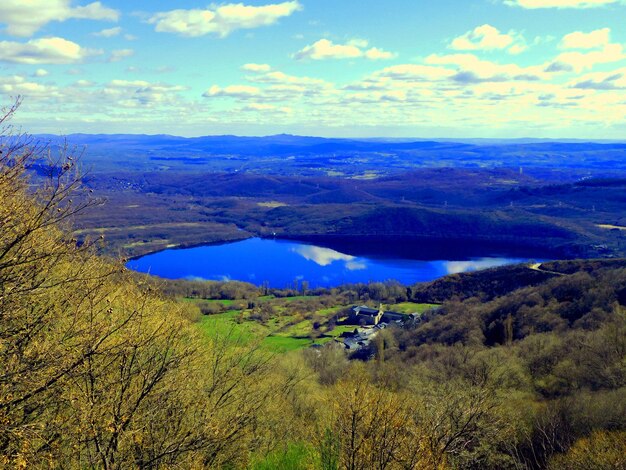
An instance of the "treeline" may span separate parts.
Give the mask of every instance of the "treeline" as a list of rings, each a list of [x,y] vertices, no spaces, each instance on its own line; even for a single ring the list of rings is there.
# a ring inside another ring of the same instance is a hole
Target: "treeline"
[[[507,266],[473,272],[459,273],[446,276],[428,283],[418,284],[412,287],[412,299],[419,302],[433,302],[440,303],[453,298],[462,300],[474,297],[484,302],[521,288],[540,284],[556,275],[551,273],[529,269],[527,265],[517,265],[513,266]]]
[[[460,273],[446,276],[428,283],[417,284],[412,287],[410,296],[413,301],[439,303],[452,299],[463,300],[473,298],[483,301],[489,301],[521,288],[539,285],[551,279],[564,274],[571,274],[581,272],[591,273],[605,268],[626,268],[626,259],[607,259],[585,260],[577,260],[554,261],[537,264],[537,268],[532,268],[530,264],[524,264],[500,267],[472,272]]]
[[[362,302],[391,304],[410,301],[420,303],[441,303],[451,299],[462,300],[473,298],[485,302],[525,287],[536,286],[561,275],[584,272],[591,273],[606,269],[626,268],[626,259],[599,259],[595,260],[577,260],[555,261],[538,264],[538,269],[533,269],[528,263],[449,275],[433,281],[406,286],[396,281],[345,284],[331,288],[310,288],[308,282],[295,280],[293,287],[279,289],[264,285],[259,287],[249,283],[234,281],[198,281],[161,279],[151,276],[138,275],[138,279],[151,284],[169,296],[179,298],[237,300],[248,300],[266,296],[279,298],[299,296],[334,296],[346,303]]]
[[[173,280],[158,278],[151,276],[137,275],[137,279],[149,283],[170,297],[201,299],[222,300],[244,300],[267,296],[281,298],[299,296],[312,296],[316,297],[329,296],[341,296],[349,300],[347,302],[372,301],[394,303],[417,300],[418,292],[415,287],[408,287],[396,281],[346,284],[331,288],[309,288],[307,281],[294,281],[294,287],[288,288],[275,288],[267,286],[256,286],[249,283],[237,281],[205,281]]]

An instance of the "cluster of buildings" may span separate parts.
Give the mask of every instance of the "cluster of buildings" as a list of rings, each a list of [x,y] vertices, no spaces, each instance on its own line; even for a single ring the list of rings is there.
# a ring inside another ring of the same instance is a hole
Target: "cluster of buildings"
[[[345,325],[356,325],[355,331],[348,333],[344,333],[339,339],[348,351],[355,351],[367,347],[380,331],[392,324],[401,324],[415,318],[419,314],[406,314],[390,311],[385,311],[381,303],[378,309],[364,306],[356,306],[352,307],[350,315],[343,323]]]

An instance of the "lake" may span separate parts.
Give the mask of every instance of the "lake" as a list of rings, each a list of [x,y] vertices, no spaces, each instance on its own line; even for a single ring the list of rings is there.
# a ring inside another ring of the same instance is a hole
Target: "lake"
[[[502,248],[470,247],[464,249],[456,244],[447,248],[440,243],[435,247],[429,247],[427,242],[407,245],[397,241],[380,248],[370,244],[346,243],[332,247],[293,241],[253,238],[242,241],[183,249],[171,249],[148,255],[128,262],[127,268],[169,279],[214,280],[238,280],[260,285],[267,283],[272,287],[281,288],[292,286],[297,282],[307,281],[310,287],[331,287],[346,283],[395,280],[405,284],[428,281],[450,274],[530,261],[529,257],[511,250],[506,254]],[[446,252],[454,256],[445,256]]]

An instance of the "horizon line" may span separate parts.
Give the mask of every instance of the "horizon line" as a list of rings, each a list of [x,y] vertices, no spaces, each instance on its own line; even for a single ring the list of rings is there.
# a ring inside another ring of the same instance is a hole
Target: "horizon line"
[[[74,132],[66,134],[47,133],[27,133],[35,137],[40,136],[69,137],[70,136],[108,136],[112,137],[119,136],[150,137],[173,137],[183,139],[194,139],[210,137],[255,138],[292,137],[297,138],[306,138],[330,140],[362,141],[381,140],[385,141],[426,142],[430,141],[435,142],[444,141],[448,142],[477,141],[508,141],[567,142],[579,142],[598,143],[602,142],[613,143],[626,143],[626,139],[596,138],[544,137],[532,137],[528,136],[524,137],[394,137],[386,136],[364,137],[329,137],[317,135],[307,135],[284,133],[257,135],[225,134],[202,134],[190,136],[184,136],[175,134],[159,133],[100,133]]]

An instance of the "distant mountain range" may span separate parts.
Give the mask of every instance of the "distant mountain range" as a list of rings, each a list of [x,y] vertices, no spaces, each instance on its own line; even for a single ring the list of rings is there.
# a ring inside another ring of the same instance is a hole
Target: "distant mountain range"
[[[221,147],[248,148],[255,145],[269,145],[294,147],[299,148],[320,145],[336,145],[340,147],[353,146],[361,148],[365,145],[383,145],[394,146],[400,144],[421,149],[423,145],[448,144],[495,145],[501,146],[525,144],[542,144],[547,145],[556,144],[589,145],[626,145],[626,140],[601,140],[526,138],[505,139],[485,138],[436,138],[432,139],[416,138],[330,138],[284,134],[254,137],[229,135],[185,137],[163,134],[150,135],[146,134],[89,134],[78,133],[65,136],[49,134],[39,134],[34,137],[46,141],[56,141],[64,139],[72,143],[86,145],[90,144],[123,143],[135,145],[208,145]]]
[[[97,172],[118,170],[141,171],[172,170],[188,172],[236,172],[240,171],[311,176],[335,173],[345,176],[378,175],[427,167],[449,167],[574,168],[604,171],[626,169],[626,142],[595,142],[530,139],[497,140],[487,139],[439,139],[435,140],[379,139],[349,139],[297,136],[285,134],[263,137],[242,137],[229,135],[195,137],[189,138],[167,135],[115,134],[73,134],[63,137],[45,134],[34,137],[55,147],[65,141],[71,145],[87,148],[83,160]]]

